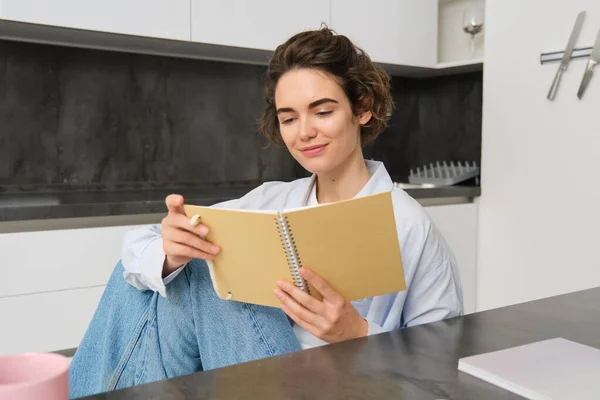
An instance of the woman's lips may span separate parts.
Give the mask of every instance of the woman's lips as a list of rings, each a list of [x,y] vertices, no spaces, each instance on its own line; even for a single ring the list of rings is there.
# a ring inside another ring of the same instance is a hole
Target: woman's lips
[[[309,156],[309,157],[318,155],[323,152],[327,145],[327,144],[323,145],[313,146],[306,147],[301,149],[301,151],[305,156]]]

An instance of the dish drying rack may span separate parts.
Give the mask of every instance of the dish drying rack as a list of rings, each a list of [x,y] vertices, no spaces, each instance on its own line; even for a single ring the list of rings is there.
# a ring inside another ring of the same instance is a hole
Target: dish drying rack
[[[444,161],[443,163],[438,162],[427,165],[410,170],[409,183],[414,184],[430,184],[438,186],[450,186],[478,176],[480,173],[480,169],[474,161],[470,166],[469,162],[448,162]]]

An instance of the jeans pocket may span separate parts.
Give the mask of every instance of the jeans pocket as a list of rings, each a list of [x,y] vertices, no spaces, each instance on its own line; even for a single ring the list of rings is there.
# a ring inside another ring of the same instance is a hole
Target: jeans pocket
[[[155,300],[142,316],[126,349],[121,357],[119,364],[112,375],[109,384],[109,391],[133,386],[144,382],[146,373],[146,360],[148,336],[151,332],[152,322],[155,318]]]

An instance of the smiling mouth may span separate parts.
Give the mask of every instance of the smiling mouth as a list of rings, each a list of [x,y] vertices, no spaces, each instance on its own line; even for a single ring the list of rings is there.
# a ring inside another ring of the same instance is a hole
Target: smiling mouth
[[[321,145],[306,147],[299,150],[305,155],[310,156],[316,155],[322,152],[327,146],[327,144],[323,144],[325,145]]]
[[[324,147],[327,145],[325,144],[323,145],[318,145],[302,148],[301,151],[308,151]]]

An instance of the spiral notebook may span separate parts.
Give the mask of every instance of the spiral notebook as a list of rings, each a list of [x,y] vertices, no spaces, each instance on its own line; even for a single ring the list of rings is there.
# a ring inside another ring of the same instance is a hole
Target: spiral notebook
[[[406,286],[390,191],[339,202],[288,210],[272,211],[223,209],[190,205],[183,205],[189,219],[195,216],[210,229],[206,239],[220,247],[221,251],[209,265],[213,286],[219,298],[275,307],[279,307],[280,302],[273,293],[277,280],[284,278],[318,299],[322,298],[314,288],[301,278],[299,271],[305,265],[320,276],[336,291],[349,301],[405,290]]]

